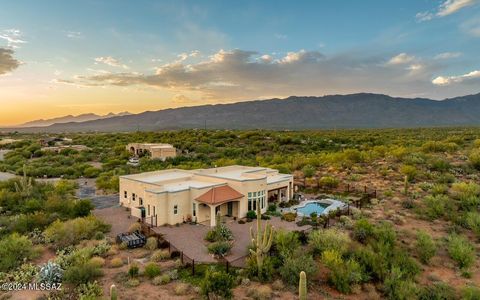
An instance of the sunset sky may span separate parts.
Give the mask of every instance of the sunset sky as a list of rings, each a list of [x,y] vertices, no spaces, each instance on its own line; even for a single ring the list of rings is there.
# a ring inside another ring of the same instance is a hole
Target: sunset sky
[[[0,1],[0,125],[12,125],[35,119],[85,113],[136,112],[174,107],[304,95],[342,94],[358,92],[384,93],[394,96],[444,98],[480,92],[480,0],[420,0],[398,1],[373,0],[279,1],[109,1],[92,0],[76,1]]]

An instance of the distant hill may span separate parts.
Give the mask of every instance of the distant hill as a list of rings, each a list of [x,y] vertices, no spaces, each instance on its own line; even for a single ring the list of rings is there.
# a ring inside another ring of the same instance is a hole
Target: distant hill
[[[31,128],[20,130],[32,132],[37,131],[49,132],[86,131],[123,131],[198,128],[221,129],[225,128],[234,129],[317,129],[340,128],[388,128],[411,127],[460,126],[480,125],[480,94],[457,97],[440,101],[421,98],[397,98],[379,94],[360,93],[347,95],[333,95],[321,97],[298,97],[294,96],[283,99],[260,100],[228,104],[208,105],[151,111],[124,116],[120,116],[83,122],[56,124],[41,128]]]
[[[58,123],[58,124],[62,123],[77,122],[82,122],[101,119],[109,118],[117,116],[125,116],[131,114],[128,112],[122,112],[117,114],[113,113],[110,113],[106,115],[99,115],[92,113],[83,114],[75,116],[71,115],[49,119],[41,119],[32,121],[19,125],[19,127],[43,127],[52,125]]]

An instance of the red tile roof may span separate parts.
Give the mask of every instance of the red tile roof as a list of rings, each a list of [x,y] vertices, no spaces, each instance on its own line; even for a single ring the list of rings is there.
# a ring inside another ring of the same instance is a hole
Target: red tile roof
[[[197,198],[195,200],[206,204],[213,205],[221,204],[227,202],[238,199],[244,197],[244,195],[227,185],[223,186],[215,187],[208,191]]]

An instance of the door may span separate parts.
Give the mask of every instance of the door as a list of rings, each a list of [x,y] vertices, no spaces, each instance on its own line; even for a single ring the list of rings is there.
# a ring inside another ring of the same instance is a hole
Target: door
[[[227,214],[228,216],[232,216],[233,214],[233,202],[228,202],[227,205]]]

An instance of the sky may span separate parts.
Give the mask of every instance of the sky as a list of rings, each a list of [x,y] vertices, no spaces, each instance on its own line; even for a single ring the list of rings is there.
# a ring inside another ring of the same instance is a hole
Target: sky
[[[36,119],[88,113],[102,114],[127,111],[134,113],[176,107],[297,96],[316,96],[362,92],[382,93],[394,96],[441,99],[480,92],[480,0],[414,0],[392,1],[377,0],[269,1],[142,1],[113,0],[55,1],[0,0],[0,125],[13,125]]]

